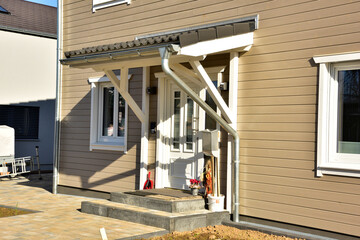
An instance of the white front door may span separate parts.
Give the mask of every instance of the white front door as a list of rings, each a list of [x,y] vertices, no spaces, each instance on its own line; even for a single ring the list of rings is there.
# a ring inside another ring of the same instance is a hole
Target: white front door
[[[167,154],[168,178],[168,187],[180,189],[188,189],[189,181],[194,178],[198,179],[202,170],[203,162],[203,154],[198,152],[198,144],[197,133],[199,121],[199,108],[197,104],[174,84],[170,81],[167,81],[167,85],[166,109],[165,113],[167,121],[167,141],[165,141]],[[198,91],[194,88],[193,90],[198,93]]]

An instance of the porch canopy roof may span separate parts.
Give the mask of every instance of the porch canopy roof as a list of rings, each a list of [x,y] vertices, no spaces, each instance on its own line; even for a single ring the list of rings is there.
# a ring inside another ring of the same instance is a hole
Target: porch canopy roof
[[[86,68],[111,69],[112,62],[118,68],[122,61],[127,61],[127,67],[134,67],[160,65],[161,61],[158,49],[162,47],[169,47],[176,53],[172,60],[176,62],[187,62],[191,59],[208,55],[208,54],[233,51],[246,51],[251,47],[253,39],[253,31],[258,28],[258,16],[252,16],[241,18],[220,22],[187,28],[166,32],[151,34],[137,37],[132,41],[122,42],[111,44],[87,47],[81,49],[64,52],[66,58],[60,60],[63,65],[69,65],[73,67]],[[136,61],[131,65],[131,60]]]
[[[235,221],[238,221],[239,205],[239,144],[240,138],[236,130],[237,104],[238,58],[240,52],[249,50],[253,43],[253,31],[258,29],[258,15],[249,17],[236,19],[183,29],[136,37],[133,41],[83,48],[78,50],[65,52],[65,59],[60,60],[62,64],[77,68],[91,68],[99,72],[104,72],[110,81],[123,97],[142,124],[141,166],[140,182],[145,182],[147,170],[147,138],[149,127],[149,98],[145,91],[150,83],[147,66],[161,65],[164,72],[211,117],[223,127],[233,137],[232,146],[228,143],[227,174],[227,206],[230,211],[232,191],[232,169],[231,160],[234,164],[234,191],[233,212]],[[200,62],[208,55],[217,53],[230,53],[229,70],[229,83],[231,88],[227,105]],[[128,68],[143,67],[144,75],[142,98],[142,107],[141,109],[128,92]],[[220,111],[219,114],[206,103],[204,99],[192,90],[179,76],[189,79],[207,91]],[[114,74],[114,69],[120,69],[120,79]],[[179,63],[188,62],[192,70]]]

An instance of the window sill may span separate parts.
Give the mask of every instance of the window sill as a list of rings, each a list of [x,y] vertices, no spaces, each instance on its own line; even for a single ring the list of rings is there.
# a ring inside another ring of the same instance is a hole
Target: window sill
[[[90,151],[97,150],[104,150],[117,151],[121,151],[126,152],[126,146],[122,145],[118,145],[115,143],[94,143],[90,144]]]
[[[317,175],[318,177],[322,177],[324,175],[335,175],[339,176],[356,177],[360,177],[360,164],[353,164],[335,163],[326,163],[328,164],[323,164],[317,167]]]

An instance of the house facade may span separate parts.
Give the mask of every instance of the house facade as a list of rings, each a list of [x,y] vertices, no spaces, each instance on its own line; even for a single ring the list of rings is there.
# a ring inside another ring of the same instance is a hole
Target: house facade
[[[57,9],[52,7],[21,0],[0,0],[0,50],[1,54],[0,61],[0,125],[7,125],[15,129],[15,157],[36,156],[35,147],[38,146],[41,166],[41,170],[53,170],[53,165],[55,100],[56,88],[56,39],[57,27],[56,23]]]
[[[226,208],[236,218],[259,223],[287,224],[341,234],[345,237],[360,236],[360,173],[358,104],[360,48],[358,25],[360,1],[222,1],[113,1],[97,0],[75,1],[65,0],[60,2],[62,18],[61,33],[61,75],[59,81],[59,116],[60,124],[58,154],[58,172],[56,187],[58,192],[79,194],[88,193],[106,197],[109,192],[141,189],[149,171],[157,189],[166,187],[186,189],[191,178],[200,178],[207,158],[202,151],[202,129],[218,130],[221,193],[226,196]]]

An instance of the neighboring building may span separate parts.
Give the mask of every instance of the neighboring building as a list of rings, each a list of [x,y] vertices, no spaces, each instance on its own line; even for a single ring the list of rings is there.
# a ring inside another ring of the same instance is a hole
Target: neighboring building
[[[226,195],[227,210],[237,214],[232,188],[239,185],[240,197],[240,219],[285,227],[304,227],[360,237],[360,150],[359,96],[360,48],[360,1],[279,1],[250,0],[236,1],[124,1],[98,0],[76,1],[64,0],[62,4],[63,24],[61,32],[63,54],[62,58],[60,112],[61,123],[58,191],[81,194],[87,191],[102,193],[105,197],[109,192],[142,189],[148,171],[152,171],[156,187],[186,188],[190,178],[199,178],[204,164],[199,132],[205,128],[220,129],[219,125],[209,119],[199,104],[204,104],[196,96],[206,101],[206,92],[211,95],[223,120],[217,120],[225,126],[221,131],[220,167],[221,171],[221,192]],[[224,129],[231,132],[231,128],[236,130],[240,137],[240,169],[234,176],[230,144],[232,140]],[[166,53],[170,54],[170,66],[183,82],[179,86],[174,80],[180,80],[170,72],[164,73],[161,66],[166,70]],[[239,174],[239,182],[234,184],[235,176]],[[186,90],[185,83],[193,92]]]
[[[39,146],[41,168],[45,170],[52,170],[54,135],[56,79],[56,45],[57,29],[56,22],[57,10],[56,8],[21,0],[0,0],[0,81],[1,85],[0,90],[0,125],[8,125],[15,129],[15,157],[31,156],[35,156],[35,146]]]

